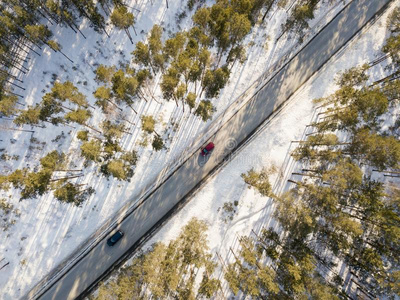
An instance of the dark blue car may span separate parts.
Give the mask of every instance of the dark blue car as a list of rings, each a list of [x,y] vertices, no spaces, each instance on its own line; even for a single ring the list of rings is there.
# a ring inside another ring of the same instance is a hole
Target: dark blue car
[[[124,235],[124,233],[120,230],[119,230],[113,234],[107,241],[107,244],[110,246],[112,246],[116,244]]]

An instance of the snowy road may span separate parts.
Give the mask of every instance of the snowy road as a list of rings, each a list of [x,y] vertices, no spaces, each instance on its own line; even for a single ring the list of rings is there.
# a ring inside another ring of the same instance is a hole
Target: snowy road
[[[32,293],[28,298],[55,299],[75,299],[103,274],[161,219],[170,212],[178,202],[194,188],[237,146],[248,138],[256,129],[265,120],[303,84],[316,72],[368,22],[374,15],[392,0],[354,0],[330,23],[294,58],[287,64],[240,110],[218,131],[212,139],[216,146],[215,150],[206,162],[202,161],[197,151],[188,160],[138,207],[119,225],[119,229],[125,232],[123,239],[113,247],[109,247],[104,239],[79,261],[59,280],[40,295]],[[198,212],[200,216],[202,212]]]

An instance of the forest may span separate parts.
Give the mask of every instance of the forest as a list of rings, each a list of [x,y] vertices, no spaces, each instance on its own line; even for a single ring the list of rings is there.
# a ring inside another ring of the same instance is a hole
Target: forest
[[[235,261],[226,268],[225,278],[234,294],[241,293],[257,298],[282,299],[305,296],[310,299],[354,299],[354,294],[345,289],[349,285],[355,286],[359,297],[370,299],[385,297],[394,299],[400,295],[399,251],[400,247],[400,190],[396,180],[400,166],[400,119],[398,113],[400,89],[398,52],[400,9],[396,8],[391,15],[387,24],[390,35],[382,49],[382,56],[368,64],[350,69],[338,75],[336,83],[339,88],[335,93],[325,98],[313,100],[316,104],[324,108],[318,121],[310,124],[313,129],[304,141],[293,141],[299,144],[291,154],[301,167],[301,172],[292,173],[293,179],[288,180],[292,187],[282,194],[274,196],[264,172],[258,173],[252,170],[247,174],[243,174],[244,180],[259,191],[272,197],[276,206],[274,217],[280,226],[264,228],[258,233],[252,231],[251,236],[240,237],[240,251],[235,254]],[[389,76],[372,81],[368,73],[378,64],[389,59],[386,69]],[[344,273],[344,268],[350,275],[350,285]],[[394,178],[394,183],[387,179]]]
[[[289,188],[283,193],[275,194],[269,179],[269,171],[263,166],[257,166],[242,175],[244,182],[264,197],[270,197],[274,202],[276,226],[263,228],[258,232],[252,230],[250,235],[239,237],[239,249],[229,248],[234,261],[227,265],[216,255],[213,260],[208,260],[211,255],[207,246],[206,225],[193,218],[182,230],[178,238],[170,241],[168,245],[157,243],[145,251],[135,255],[131,263],[101,287],[92,299],[171,298],[184,299],[227,298],[230,293],[241,298],[268,299],[367,299],[385,298],[394,299],[400,296],[400,209],[400,191],[398,183],[400,164],[400,120],[398,112],[400,95],[399,67],[400,9],[396,7],[389,17],[387,27],[389,36],[382,48],[382,55],[368,64],[351,68],[336,75],[337,90],[327,97],[314,100],[315,105],[322,110],[317,120],[309,125],[311,131],[303,141],[292,141],[298,145],[290,155],[302,171],[294,173],[287,181]],[[374,67],[386,61],[384,78],[377,78]],[[213,271],[217,268],[223,270],[223,278]],[[193,248],[186,250],[186,244],[193,244]],[[154,271],[162,275],[154,278]],[[228,291],[224,286],[223,282],[228,282]],[[199,254],[193,257],[192,250]],[[157,268],[148,268],[149,264]],[[349,286],[357,291],[350,291]]]
[[[216,111],[215,102],[230,80],[234,66],[244,63],[247,58],[245,39],[256,25],[269,23],[273,8],[289,11],[289,15],[281,29],[281,36],[287,34],[301,42],[319,5],[333,0],[217,0],[208,5],[202,0],[185,1],[185,13],[191,15],[191,27],[175,32],[167,32],[161,24],[154,24],[144,40],[134,44],[133,35],[140,33],[133,10],[121,0],[3,0],[0,4],[0,119],[12,121],[12,126],[0,129],[41,135],[47,128],[63,128],[63,134],[50,141],[52,150],[33,160],[0,174],[0,189],[23,201],[49,195],[62,203],[80,208],[96,190],[88,183],[79,183],[75,179],[87,176],[95,166],[104,178],[129,183],[140,158],[139,151],[146,143],[127,148],[121,140],[137,126],[149,139],[153,151],[166,151],[166,138],[157,128],[159,120],[150,114],[139,115],[138,103],[169,102],[205,122],[211,122]],[[400,223],[399,209],[400,193],[398,185],[388,184],[387,178],[399,178],[400,160],[400,119],[398,113],[400,93],[400,10],[395,8],[387,25],[389,35],[382,49],[382,56],[366,65],[354,67],[337,76],[338,90],[330,96],[315,100],[315,105],[324,108],[319,121],[309,125],[314,131],[290,154],[303,169],[290,180],[290,188],[284,194],[274,194],[266,171],[257,171],[259,165],[242,176],[244,181],[263,196],[272,198],[276,209],[274,216],[278,226],[240,237],[240,250],[230,249],[235,261],[226,266],[208,249],[207,224],[199,219],[193,219],[183,229],[179,236],[166,244],[160,242],[139,253],[113,278],[101,286],[93,299],[124,299],[171,298],[186,299],[227,297],[222,283],[227,282],[230,294],[265,299],[353,299],[346,289],[348,283],[339,269],[344,268],[351,276],[350,282],[367,298],[387,297],[394,298],[400,295],[399,253]],[[17,91],[25,90],[23,76],[30,72],[26,67],[30,56],[40,56],[44,48],[60,54],[66,62],[74,63],[48,26],[67,28],[82,39],[87,39],[80,25],[88,21],[94,34],[110,36],[109,24],[124,33],[133,45],[127,64],[97,64],[94,72],[96,87],[87,95],[72,81],[54,79],[41,98],[30,104]],[[3,231],[8,230],[22,213],[2,197],[0,204]],[[76,130],[72,138],[79,146],[80,161],[73,161],[68,152],[59,149],[58,142],[71,128]],[[6,148],[0,148],[0,161],[18,161],[22,158],[14,154],[12,142]],[[386,75],[382,79],[371,76],[374,66],[386,62]],[[133,123],[123,112],[138,116],[141,122]],[[42,142],[33,136],[30,141],[40,149]],[[223,278],[216,276],[216,269],[223,269]],[[155,88],[161,90],[161,96],[154,93]]]
[[[67,153],[60,151],[55,144],[53,150],[47,153],[32,167],[23,166],[0,176],[0,188],[19,196],[21,200],[39,197],[51,192],[56,199],[62,202],[79,206],[96,191],[87,184],[76,183],[76,178],[85,176],[87,167],[97,165],[103,176],[125,181],[132,177],[139,157],[136,149],[124,149],[120,139],[130,134],[130,127],[140,125],[145,134],[151,135],[150,142],[155,152],[165,150],[165,141],[155,129],[157,121],[152,115],[142,115],[140,124],[135,124],[119,114],[127,107],[134,114],[138,113],[134,106],[140,101],[151,102],[173,101],[184,110],[188,109],[205,122],[210,121],[215,110],[213,102],[227,83],[233,66],[238,63],[243,63],[246,58],[246,52],[243,41],[256,23],[267,22],[266,17],[275,4],[283,8],[294,5],[285,0],[220,0],[210,6],[205,6],[203,1],[190,0],[187,4],[187,11],[197,8],[192,17],[192,26],[188,29],[173,33],[167,36],[160,25],[155,24],[148,34],[146,42],[135,43],[130,63],[123,65],[98,65],[95,71],[95,77],[98,87],[92,91],[92,97],[87,97],[74,82],[53,80],[49,91],[32,105],[24,103],[23,97],[17,93],[16,88],[24,89],[22,80],[15,75],[15,71],[25,74],[29,71],[24,65],[26,54],[39,55],[43,47],[49,47],[52,51],[61,53],[68,61],[72,61],[63,51],[47,24],[52,24],[70,29],[76,34],[86,38],[78,25],[86,19],[96,33],[109,35],[106,29],[106,15],[114,27],[125,32],[132,42],[131,30],[136,33],[134,16],[120,0],[84,1],[40,1],[34,0],[28,1],[8,0],[2,2],[0,8],[0,61],[1,65],[0,106],[1,117],[13,121],[14,126],[2,129],[40,134],[41,130],[52,126],[80,129],[73,138],[79,142],[82,164],[75,169]],[[295,36],[302,36],[302,32],[308,28],[307,20],[311,19],[319,1],[296,1],[287,22],[282,27],[282,32],[293,32]],[[158,85],[162,92],[162,99],[154,96],[153,85]],[[3,160],[17,159],[2,148]]]

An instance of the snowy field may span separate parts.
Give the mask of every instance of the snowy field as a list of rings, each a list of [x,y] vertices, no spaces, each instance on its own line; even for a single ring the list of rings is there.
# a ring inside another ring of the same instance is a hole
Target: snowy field
[[[294,95],[280,112],[247,144],[221,169],[205,183],[185,206],[144,245],[144,249],[156,242],[161,241],[166,244],[171,240],[176,238],[184,225],[188,223],[191,218],[196,217],[207,222],[208,228],[209,245],[217,263],[222,264],[215,254],[219,254],[226,264],[234,260],[229,250],[231,246],[235,251],[238,245],[237,236],[250,235],[253,228],[256,232],[262,226],[267,228],[273,225],[274,221],[271,216],[274,208],[271,199],[260,195],[254,188],[249,189],[240,176],[252,168],[256,170],[273,167],[277,170],[270,176],[270,180],[274,187],[273,192],[282,192],[281,186],[288,178],[283,172],[287,167],[289,151],[295,148],[291,141],[302,139],[306,126],[312,120],[315,113],[315,107],[311,100],[327,96],[339,88],[334,82],[335,74],[354,66],[370,62],[381,55],[380,50],[387,36],[386,27],[386,19],[392,10],[400,1],[396,1],[379,20],[349,44],[345,50],[335,57]],[[231,221],[222,208],[224,203],[238,201],[236,212]],[[373,68],[368,73],[372,79],[378,79],[385,76],[384,63]],[[216,271],[216,275],[223,281],[221,269]],[[223,298],[222,294],[218,297]]]
[[[54,199],[51,193],[37,199],[30,199],[19,202],[19,195],[11,192],[1,192],[0,196],[13,205],[15,210],[9,217],[15,219],[16,223],[0,234],[0,267],[7,264],[0,272],[0,299],[17,299],[31,289],[33,285],[65,259],[109,218],[128,202],[134,202],[140,192],[149,185],[161,169],[176,158],[185,147],[195,140],[208,124],[172,103],[162,102],[159,89],[153,88],[160,103],[140,101],[135,104],[138,116],[129,109],[124,110],[124,118],[137,125],[127,129],[133,134],[124,136],[121,146],[126,150],[136,149],[140,157],[131,182],[108,180],[100,174],[97,165],[85,169],[85,176],[75,181],[80,184],[87,183],[97,191],[80,207],[60,203]],[[282,165],[290,141],[300,135],[312,112],[311,99],[328,94],[335,88],[331,79],[341,65],[343,69],[373,58],[385,38],[383,24],[381,19],[359,42],[346,52],[344,62],[336,63],[333,70],[325,71],[309,87],[305,87],[282,113],[269,126],[198,193],[195,197],[153,240],[168,240],[176,235],[181,227],[200,209],[209,213],[210,232],[214,232],[211,241],[212,250],[224,253],[234,237],[235,231],[245,235],[262,217],[268,218],[270,205],[252,190],[246,188],[239,175],[254,166]],[[107,29],[111,37],[95,33],[84,21],[80,28],[87,38],[85,39],[68,28],[49,26],[55,35],[55,39],[62,45],[63,51],[74,63],[46,47],[40,52],[41,56],[32,53],[27,67],[30,71],[19,76],[26,91],[15,89],[15,92],[24,96],[23,102],[29,105],[37,104],[43,95],[50,90],[53,82],[70,80],[87,96],[90,103],[94,103],[93,92],[97,87],[93,77],[97,64],[114,65],[129,63],[133,47],[124,31],[119,31],[110,25]],[[255,26],[245,41],[248,58],[243,65],[235,64],[228,84],[214,104],[217,110],[214,119],[240,95],[246,88],[297,42],[284,36],[276,42],[286,17],[286,11],[275,7],[270,15],[270,20],[262,26]],[[55,149],[67,153],[71,168],[81,169],[84,163],[79,154],[79,143],[75,135],[82,127],[53,126],[46,123],[47,128],[23,127],[36,133],[1,130],[0,148],[6,148],[8,156],[19,155],[17,160],[0,161],[0,173],[5,174],[15,169],[26,167],[35,168],[43,155]],[[152,1],[142,0],[127,3],[135,15],[137,36],[133,36],[135,42],[145,40],[147,33],[156,22],[165,29],[165,35],[191,26],[190,14],[177,25],[177,15],[183,11],[185,1],[170,1],[168,10],[164,0]],[[152,115],[159,121],[155,131],[161,133],[168,149],[158,152],[153,151],[150,145],[146,147],[138,145],[143,139],[140,123],[140,115]],[[341,1],[337,6],[322,6],[310,26],[322,26],[344,5]],[[239,214],[230,222],[224,223],[218,209],[224,202],[239,200]],[[0,128],[14,127],[11,120],[0,119]],[[99,124],[103,115],[99,113],[93,116],[90,124]]]

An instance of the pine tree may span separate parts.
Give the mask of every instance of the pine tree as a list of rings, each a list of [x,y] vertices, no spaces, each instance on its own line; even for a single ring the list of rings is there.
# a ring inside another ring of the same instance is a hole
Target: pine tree
[[[86,159],[92,161],[100,161],[101,156],[101,152],[102,150],[100,141],[96,140],[90,140],[92,141],[85,142],[80,146],[82,156]]]
[[[57,42],[53,40],[48,40],[46,43],[53,51],[58,52],[59,52],[72,63],[75,63],[63,52],[62,51],[62,46]]]
[[[56,171],[57,169],[61,169],[65,159],[65,154],[61,152],[60,154],[57,150],[48,153],[47,155],[40,159],[40,163],[42,167],[44,170],[48,170],[52,172]]]
[[[290,31],[294,31],[298,36],[300,44],[302,43],[304,35],[304,31],[309,28],[308,21],[314,18],[314,11],[316,10],[319,0],[300,0],[295,6],[292,10],[291,14],[284,25],[282,27],[283,32]]]
[[[20,125],[19,126],[24,124],[33,125],[39,124],[41,120],[41,112],[40,107],[37,106],[33,107],[29,107],[25,110],[21,110],[19,114],[13,121],[16,125]]]
[[[113,140],[114,141],[120,139],[123,133],[126,133],[125,128],[126,127],[122,124],[113,123],[109,120],[106,120],[101,123],[101,127],[103,131],[103,135],[109,140]]]
[[[136,113],[136,110],[132,106],[133,102],[133,98],[138,92],[139,83],[135,77],[127,76],[125,72],[121,69],[114,73],[112,80],[112,90],[116,98],[124,102]]]
[[[123,160],[117,159],[115,159],[110,161],[106,164],[103,172],[107,175],[111,175],[116,178],[120,180],[126,180],[134,174],[130,171],[132,170],[124,164]]]
[[[137,64],[139,64],[146,67],[151,66],[151,63],[149,46],[145,44],[142,42],[137,42],[136,45],[135,49],[132,53],[133,57],[133,62]],[[153,66],[152,68],[153,72],[155,73]]]
[[[170,38],[166,40],[163,48],[162,51],[166,61],[170,62],[177,58],[177,57],[184,49],[187,39],[184,33],[183,32],[179,32],[175,34]]]
[[[95,104],[97,106],[101,108],[104,113],[107,113],[110,109],[110,104],[115,107],[119,109],[119,108],[116,104],[111,101],[112,96],[112,92],[110,88],[103,86],[99,86],[93,94],[96,99]]]
[[[86,96],[80,92],[79,91],[77,87],[71,82],[67,81],[63,83],[55,82],[53,86],[51,91],[51,95],[53,98],[58,100],[62,102],[68,101],[71,103],[75,104],[79,107],[88,108],[89,105],[86,99]]]
[[[188,105],[192,110],[195,106],[196,102],[196,98],[197,98],[196,94],[195,94],[191,92],[189,92],[186,97],[185,101]]]
[[[214,98],[218,96],[220,91],[226,84],[229,78],[229,72],[230,71],[225,68],[218,68],[218,69],[211,71],[213,70],[207,70],[203,82],[203,88],[206,92],[206,96],[209,98]]]
[[[107,160],[112,158],[116,153],[121,152],[122,152],[122,149],[117,141],[110,140],[106,140],[104,143],[104,152],[105,154],[104,159]]]
[[[201,117],[204,122],[212,118],[212,114],[215,110],[214,106],[212,104],[209,100],[202,100],[197,108],[195,112],[196,115]]]
[[[124,6],[115,7],[111,15],[111,23],[115,26],[120,29],[124,29],[127,34],[127,35],[133,45],[133,41],[131,36],[129,32],[129,27],[134,25],[135,22],[133,14],[127,11],[127,8]]]
[[[74,122],[87,127],[91,129],[100,134],[101,134],[101,132],[93,127],[89,125],[86,123],[88,120],[92,115],[90,111],[89,110],[78,108],[80,109],[75,110],[70,112],[65,115],[65,118],[67,121]]]
[[[126,7],[124,6],[119,6],[121,7],[116,7],[113,11],[110,18],[113,25],[120,29],[127,29],[134,24],[134,18],[133,14],[128,12]]]
[[[95,79],[97,82],[106,83],[110,83],[115,72],[115,68],[114,66],[110,66],[108,67],[101,64],[102,65],[99,65],[95,72],[96,75]]]
[[[155,132],[155,128],[156,120],[152,117],[154,116],[145,116],[143,114],[141,118],[142,130],[150,134],[154,133],[153,132],[158,136],[159,136],[159,134]]]
[[[368,81],[369,77],[366,73],[369,67],[367,64],[357,67],[353,67],[340,74],[336,80],[336,82],[341,88],[346,87],[361,87],[365,86],[366,82]]]
[[[387,26],[391,33],[385,44],[382,48],[383,52],[390,55],[393,64],[396,70],[398,70],[400,63],[400,56],[399,52],[400,46],[400,34],[399,36],[400,28],[399,24],[400,16],[400,8],[395,8],[389,17],[388,20]]]
[[[126,162],[129,163],[130,166],[133,167],[135,166],[138,160],[138,156],[136,151],[134,150],[133,150],[129,152],[125,152],[122,156],[121,154],[121,159]]]
[[[79,131],[77,134],[77,138],[82,141],[84,141],[84,142],[89,140],[89,132],[86,130],[81,130],[83,131]]]
[[[54,195],[56,199],[62,202],[67,203],[71,203],[75,205],[76,206],[80,206],[85,199],[84,191],[79,190],[79,185],[73,184],[69,182],[66,183],[61,185],[54,190]]]
[[[244,179],[245,183],[256,188],[260,193],[261,195],[266,196],[270,196],[271,194],[271,185],[269,181],[268,171],[264,169],[260,172],[258,173],[253,170],[255,169],[250,169],[247,174],[242,173],[241,176]]]
[[[35,198],[44,194],[48,191],[52,174],[52,172],[48,170],[42,170],[38,172],[30,172],[25,175],[23,183],[23,187],[21,191],[21,200],[31,198]]]
[[[355,133],[353,140],[348,149],[352,155],[363,161],[365,161],[369,164],[381,170],[393,168],[399,168],[400,164],[400,142],[394,136],[382,136],[378,134],[372,133],[367,129],[361,129]]]
[[[157,151],[159,151],[165,148],[164,146],[164,142],[162,138],[156,135],[153,140],[152,145],[153,149]]]
[[[38,24],[40,25],[26,25],[25,27],[25,31],[29,38],[35,43],[42,45],[43,43],[47,43],[47,41],[51,38],[52,34],[50,30],[44,25],[42,24]]]
[[[10,116],[16,113],[17,112],[16,105],[18,101],[18,97],[14,95],[7,95],[1,94],[0,97],[0,113],[4,115],[5,116]]]
[[[177,107],[178,105],[178,101],[177,101],[175,93],[176,93],[176,88],[178,87],[179,83],[179,74],[178,70],[173,67],[170,67],[167,71],[167,73],[162,76],[162,81],[160,85],[160,87],[162,91],[164,99],[169,100],[167,101],[174,99],[176,102]]]
[[[161,39],[162,35],[162,27],[159,25],[155,24],[152,29],[151,28],[150,35],[148,41],[149,44],[150,58],[152,62],[152,68],[153,66],[155,72],[162,71],[164,70],[164,57],[162,53],[162,46],[163,44]]]

